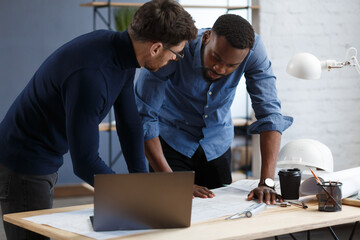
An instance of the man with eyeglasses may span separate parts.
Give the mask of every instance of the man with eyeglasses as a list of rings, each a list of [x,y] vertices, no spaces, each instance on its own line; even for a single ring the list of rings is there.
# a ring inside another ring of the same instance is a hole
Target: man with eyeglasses
[[[236,88],[242,75],[245,74],[248,93],[250,94],[257,121],[249,127],[249,134],[260,134],[260,144],[262,157],[261,178],[258,187],[249,193],[248,199],[256,198],[269,204],[281,199],[274,189],[271,181],[274,177],[276,161],[280,145],[281,133],[292,124],[292,118],[281,115],[281,106],[277,94],[274,75],[262,41],[247,21],[238,15],[226,14],[217,19],[212,29],[203,29],[199,30],[197,39],[189,42],[184,49],[184,59],[172,63],[155,73],[143,69],[140,74],[135,87],[135,94],[139,112],[144,126],[145,154],[152,170],[164,172],[194,170],[195,174],[194,196],[206,198],[215,196],[210,189],[221,187],[232,182],[230,163],[231,159],[231,151],[230,146],[234,136],[234,131],[231,116],[230,107],[234,99]]]
[[[179,51],[178,53],[165,46],[163,47],[168,50],[174,54],[176,56],[175,61],[177,61],[184,58],[184,53],[183,49],[180,53]]]
[[[134,78],[136,68],[144,67],[151,71],[156,71],[170,62],[177,60],[177,53],[182,51],[186,42],[196,38],[197,32],[193,19],[175,0],[154,0],[144,4],[135,14],[127,31],[119,32],[100,30],[89,33],[76,38],[62,46],[47,58],[12,105],[0,125],[0,198],[2,214],[51,208],[52,204],[54,186],[57,180],[57,172],[63,163],[63,156],[69,149],[75,175],[92,185],[94,181],[94,174],[115,173],[99,156],[99,124],[105,117],[112,107],[114,107],[117,131],[129,172],[147,172],[144,150],[142,126],[138,114],[134,96]],[[11,224],[4,222],[7,239],[49,239]]]

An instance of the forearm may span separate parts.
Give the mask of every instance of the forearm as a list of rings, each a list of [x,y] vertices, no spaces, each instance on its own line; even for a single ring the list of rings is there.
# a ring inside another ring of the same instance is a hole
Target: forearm
[[[274,179],[276,164],[279,151],[280,147],[281,138],[281,134],[277,131],[263,131],[260,135],[260,146],[262,163],[261,166],[261,176],[260,180],[264,180],[266,178],[270,178]]]
[[[149,162],[149,163],[156,173],[157,172],[172,172],[172,170],[168,164],[163,153],[159,137],[155,137],[155,138],[145,141],[145,153],[146,157]]]
[[[247,199],[250,200],[257,198],[259,202],[264,202],[267,204],[275,204],[278,199],[280,203],[283,201],[280,195],[276,193],[273,187],[268,186],[264,186],[265,179],[268,178],[274,179],[276,164],[277,159],[280,146],[281,136],[280,132],[276,131],[262,131],[260,134],[260,146],[262,162],[261,169],[261,174],[259,186],[250,192]]]

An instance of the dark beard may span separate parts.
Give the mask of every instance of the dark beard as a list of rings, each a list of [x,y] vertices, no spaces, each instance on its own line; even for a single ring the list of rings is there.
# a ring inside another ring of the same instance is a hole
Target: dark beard
[[[203,77],[204,80],[209,83],[213,83],[217,82],[221,80],[226,76],[224,75],[220,75],[208,68],[202,67],[202,71]],[[207,71],[211,71],[212,73],[217,75],[222,77],[215,79],[210,78],[206,73]]]

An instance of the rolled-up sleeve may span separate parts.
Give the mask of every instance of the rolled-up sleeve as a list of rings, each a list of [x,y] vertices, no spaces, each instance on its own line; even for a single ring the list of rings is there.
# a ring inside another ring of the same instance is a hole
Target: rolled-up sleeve
[[[281,133],[291,126],[293,122],[293,118],[289,116],[284,116],[280,114],[272,114],[264,118],[262,118],[258,120],[252,124],[250,126],[248,129],[248,133],[251,134],[259,134],[263,131],[277,131]]]
[[[273,73],[271,63],[267,56],[265,48],[260,38],[257,34],[255,39],[256,39],[254,47],[250,52],[248,61],[245,68],[245,74],[247,89],[252,102],[252,107],[254,110],[257,121],[250,126],[248,130],[248,134],[258,134],[264,131],[277,131],[281,133],[291,126],[294,118],[287,116],[283,116],[281,113],[281,103],[277,95],[276,78]]]

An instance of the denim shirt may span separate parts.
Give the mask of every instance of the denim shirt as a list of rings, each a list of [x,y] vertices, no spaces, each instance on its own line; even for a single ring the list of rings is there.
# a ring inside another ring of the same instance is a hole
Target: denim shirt
[[[198,32],[198,37],[184,47],[185,58],[177,62],[173,62],[156,72],[151,72],[146,69],[142,68],[135,86],[135,94],[140,117],[143,123],[145,141],[160,136],[175,150],[188,157],[192,157],[200,144],[203,149],[209,162],[225,153],[232,143],[234,132],[230,108],[235,96],[236,88],[243,74],[245,74],[247,90],[250,96],[257,121],[248,128],[248,134],[257,134],[263,131],[277,131],[281,133],[292,124],[292,117],[282,116],[280,101],[277,96],[276,79],[272,71],[271,65],[260,37],[256,33],[254,46],[239,67],[231,74],[211,84],[204,80],[202,72],[201,49],[203,32],[208,29],[203,29]]]

